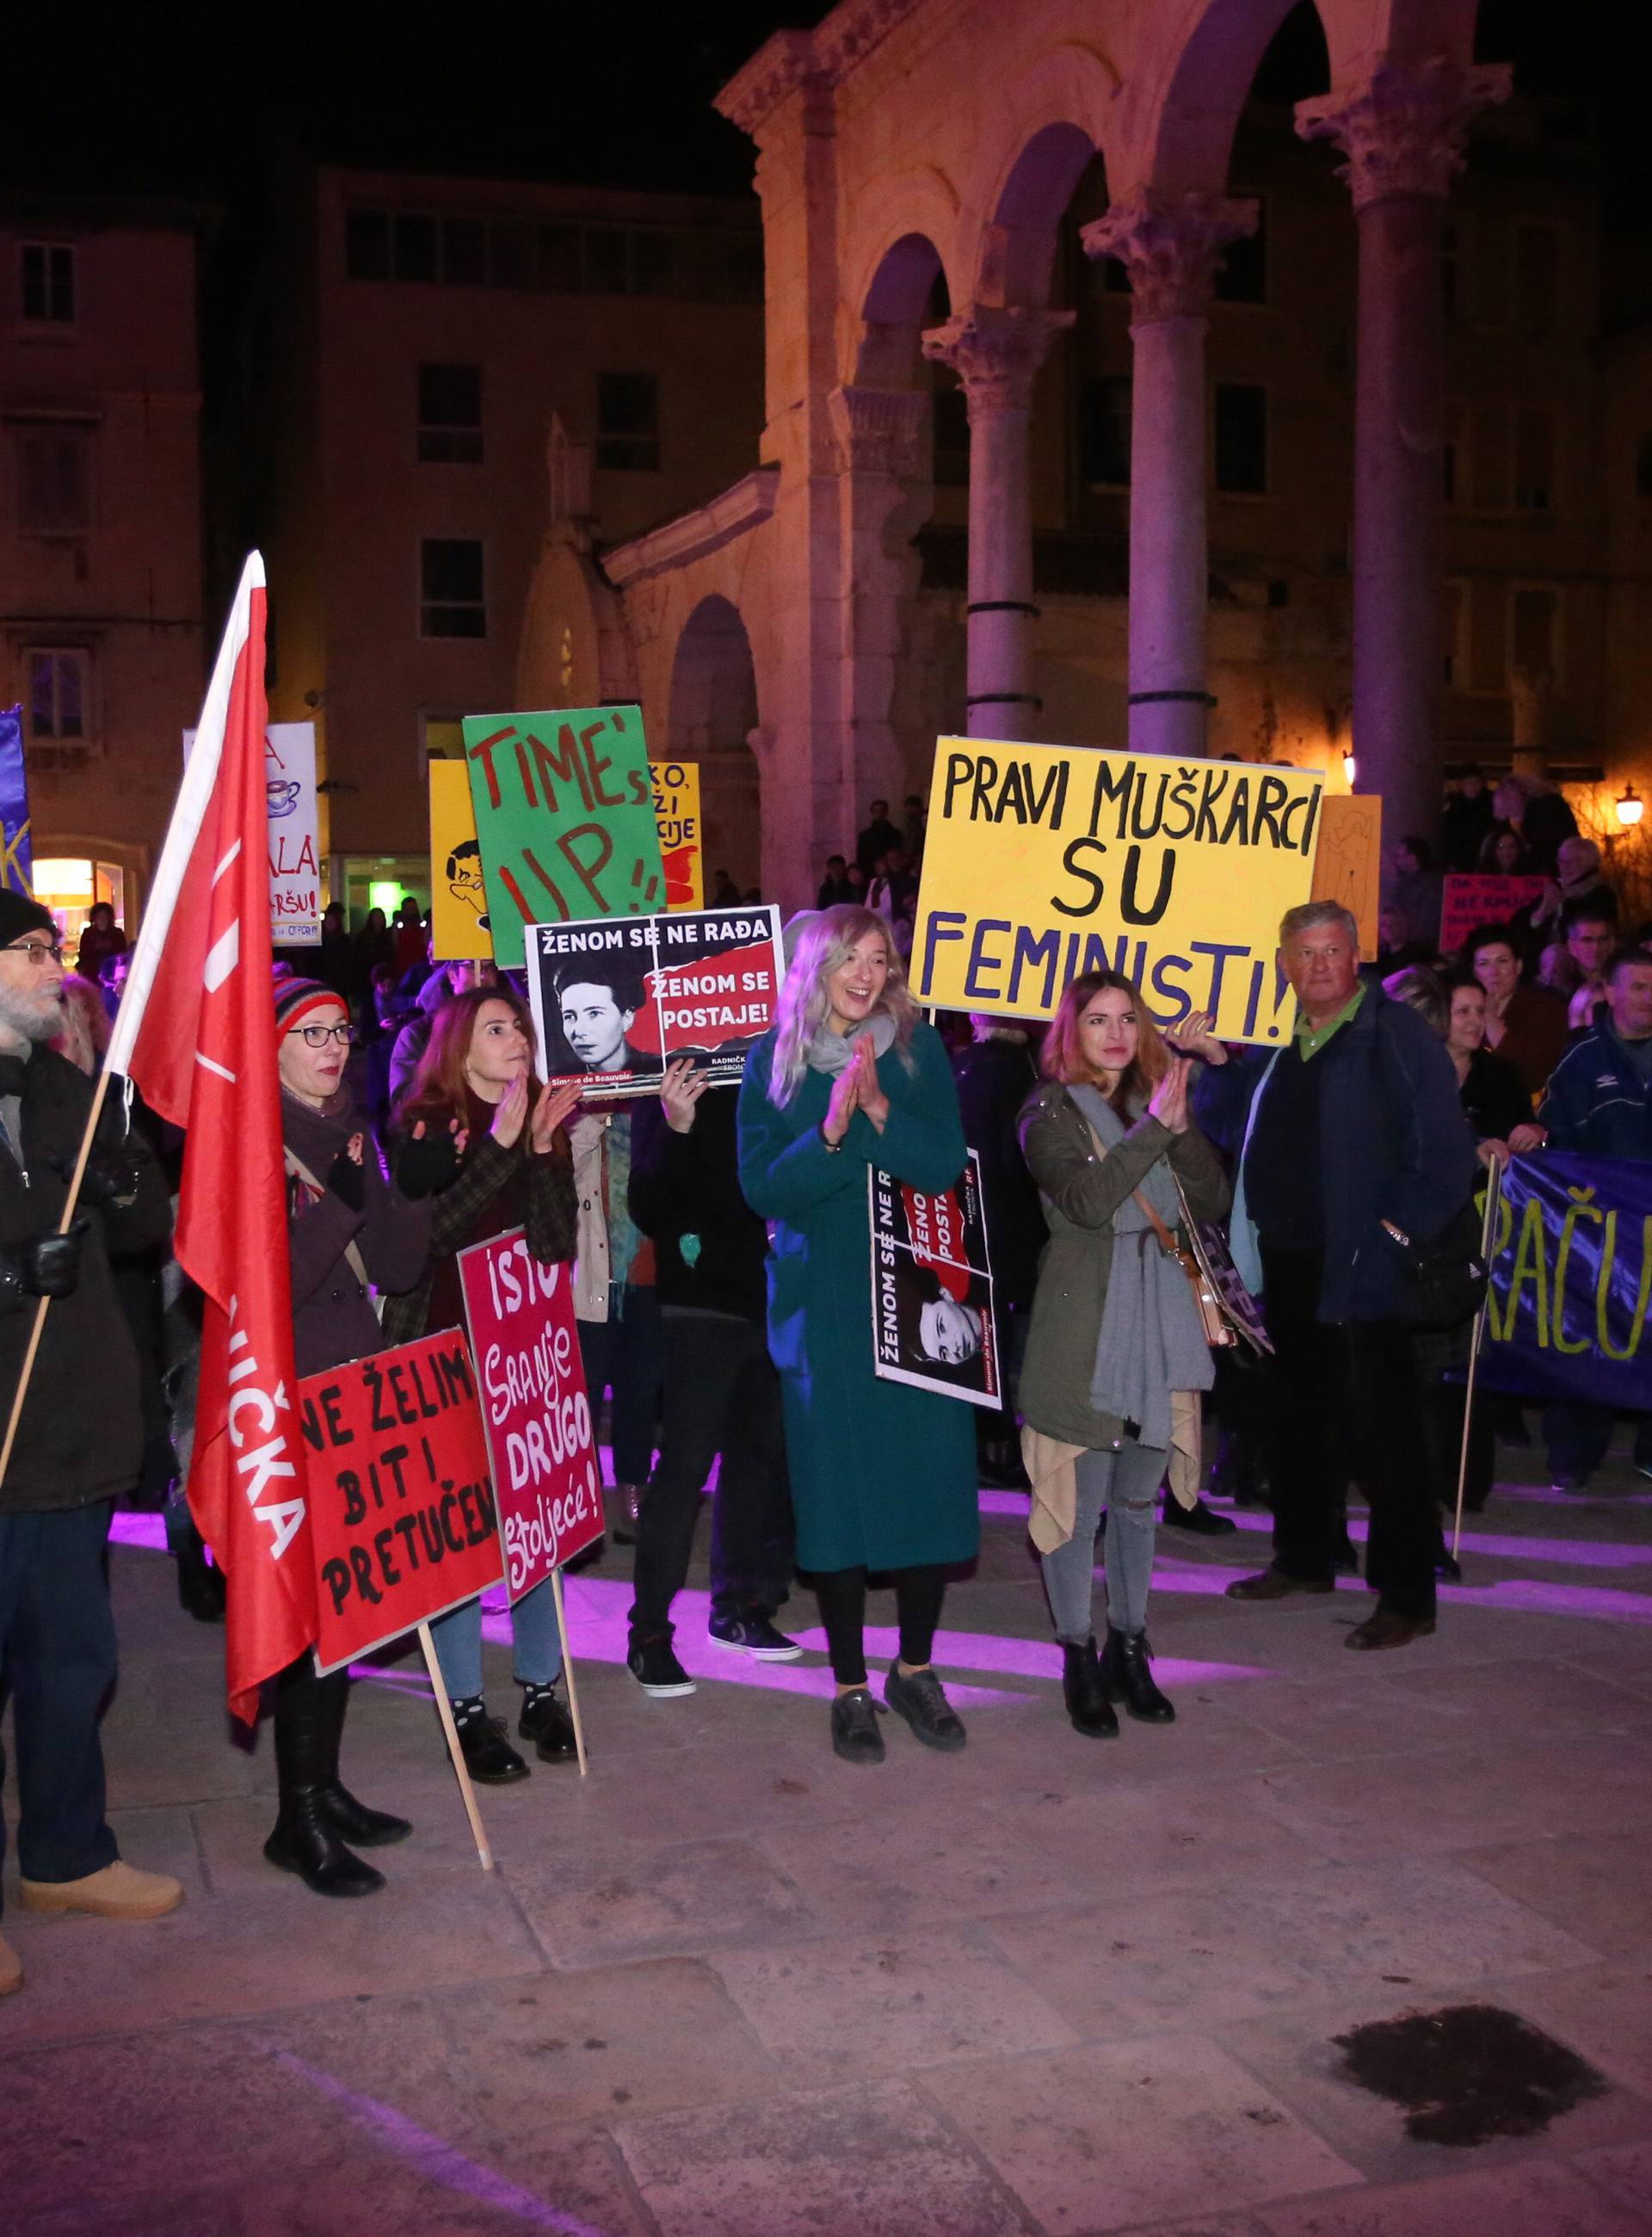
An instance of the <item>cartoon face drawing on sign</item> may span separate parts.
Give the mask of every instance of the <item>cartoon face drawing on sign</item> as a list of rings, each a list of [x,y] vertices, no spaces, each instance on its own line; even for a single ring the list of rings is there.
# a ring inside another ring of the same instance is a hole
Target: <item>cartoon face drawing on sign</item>
[[[479,841],[472,839],[461,841],[447,857],[446,870],[449,889],[455,900],[475,913],[481,929],[490,929]]]

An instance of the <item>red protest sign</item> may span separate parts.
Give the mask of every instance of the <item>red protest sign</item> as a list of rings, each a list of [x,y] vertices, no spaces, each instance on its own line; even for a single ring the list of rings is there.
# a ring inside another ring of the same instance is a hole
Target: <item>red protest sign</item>
[[[601,1483],[573,1310],[571,1267],[532,1259],[521,1229],[461,1250],[458,1261],[472,1347],[482,1388],[482,1422],[492,1465],[508,1595],[513,1603],[605,1531]]]
[[[325,1674],[476,1595],[501,1577],[498,1528],[474,1376],[462,1332],[451,1330],[303,1379],[298,1385],[300,1422],[307,1451],[311,1520],[319,1600],[318,1668]]]
[[[1450,955],[1480,925],[1508,923],[1517,913],[1541,897],[1547,881],[1542,876],[1526,874],[1449,874],[1444,878],[1440,944],[1441,954]]]

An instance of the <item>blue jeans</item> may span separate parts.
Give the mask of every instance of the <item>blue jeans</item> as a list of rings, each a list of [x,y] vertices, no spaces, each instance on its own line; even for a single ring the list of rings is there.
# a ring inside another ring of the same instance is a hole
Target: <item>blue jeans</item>
[[[113,1501],[60,1512],[0,1513],[0,1666],[4,1668],[14,1708],[19,1806],[18,1861],[23,1877],[59,1884],[88,1876],[116,1861],[119,1851],[105,1816],[105,1774],[98,1726],[100,1712],[116,1675],[116,1646],[104,1563]],[[3,1852],[3,1820],[0,1818],[0,1853]]]
[[[659,1301],[654,1288],[626,1285],[622,1291],[622,1311],[604,1322],[577,1322],[588,1395],[594,1422],[599,1414],[604,1391],[611,1388],[611,1432],[615,1484],[643,1487],[652,1473],[655,1429],[664,1371],[663,1342]]]
[[[562,1644],[557,1624],[552,1589],[549,1579],[518,1600],[512,1609],[513,1673],[519,1683],[544,1686],[553,1684],[562,1668]],[[481,1604],[478,1597],[432,1620],[431,1631],[446,1689],[451,1699],[468,1699],[483,1693]]]

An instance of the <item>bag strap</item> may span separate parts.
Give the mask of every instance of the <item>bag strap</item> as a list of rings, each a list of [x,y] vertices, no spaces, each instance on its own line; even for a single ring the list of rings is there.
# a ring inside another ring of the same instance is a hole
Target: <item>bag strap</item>
[[[1172,1233],[1140,1189],[1132,1191],[1132,1199],[1144,1215],[1160,1247],[1166,1255],[1178,1255],[1179,1248]],[[1107,1148],[1087,1118],[1085,1123],[1098,1158],[1104,1160],[1107,1154]],[[1179,1202],[1180,1198],[1180,1184],[1177,1184]]]
[[[326,1186],[294,1152],[284,1145],[284,1160],[287,1171],[313,1191],[318,1198],[327,1194]],[[364,1290],[370,1290],[372,1287],[360,1250],[353,1237],[345,1246],[344,1256]]]

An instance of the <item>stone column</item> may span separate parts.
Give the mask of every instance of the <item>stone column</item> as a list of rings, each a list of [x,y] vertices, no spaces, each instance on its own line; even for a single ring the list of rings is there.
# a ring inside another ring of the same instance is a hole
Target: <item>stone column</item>
[[[928,491],[921,473],[929,399],[926,391],[843,386],[827,399],[843,474],[841,649],[845,754],[844,843],[849,849],[870,799],[882,795],[896,805],[908,790],[926,789],[905,769],[893,719],[897,662],[921,570],[912,538],[929,512]]]
[[[1444,327],[1439,245],[1444,205],[1473,115],[1511,89],[1507,66],[1473,67],[1442,59],[1416,67],[1379,63],[1360,83],[1298,105],[1297,129],[1304,138],[1333,138],[1350,158],[1340,174],[1351,188],[1358,235],[1357,366],[1352,591],[1352,737],[1359,790],[1383,795],[1386,837],[1437,832],[1441,811]]]
[[[1039,610],[1033,600],[1029,420],[1032,383],[1053,338],[1073,323],[1074,313],[976,306],[922,337],[925,356],[952,366],[964,386],[971,435],[968,505],[967,727],[968,735],[1023,740],[1035,729],[1040,701],[1030,687],[1030,632]]]
[[[1128,627],[1129,744],[1133,749],[1185,757],[1204,755],[1209,697],[1206,672],[1208,583],[1206,355],[1206,314],[1219,254],[1227,242],[1255,229],[1257,205],[1197,193],[1168,198],[1143,189],[1082,230],[1083,246],[1091,257],[1114,256],[1125,263],[1131,281],[1133,359]]]

